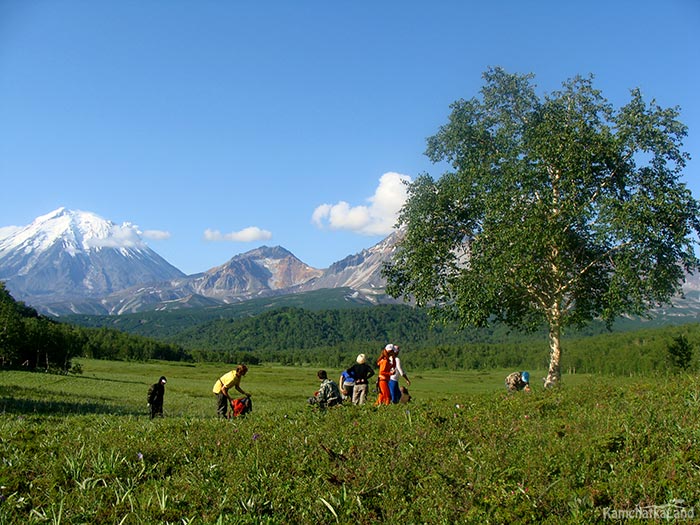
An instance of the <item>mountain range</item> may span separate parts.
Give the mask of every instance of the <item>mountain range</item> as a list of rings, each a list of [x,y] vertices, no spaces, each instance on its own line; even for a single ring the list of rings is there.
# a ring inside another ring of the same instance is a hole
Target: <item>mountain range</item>
[[[392,256],[401,233],[396,231],[377,244],[334,263],[325,269],[317,269],[306,264],[285,248],[263,246],[235,256],[223,264],[198,274],[186,275],[147,246],[131,223],[118,225],[89,212],[60,208],[38,218],[26,227],[0,229],[0,279],[14,298],[47,315],[62,316],[73,314],[106,315],[217,306],[240,303],[255,298],[268,298],[327,289],[343,289],[350,304],[381,304],[398,302],[386,295],[382,267]],[[700,314],[700,275],[687,275],[683,288],[684,296],[675,298],[672,306],[657,307],[653,316],[674,322],[697,319]]]
[[[0,238],[0,279],[15,299],[22,301],[43,313],[58,316],[70,314],[117,314],[181,308],[213,306],[244,301],[252,298],[290,294],[329,288],[348,288],[354,300],[365,300],[372,303],[393,302],[384,292],[385,282],[381,275],[382,265],[391,257],[399,233],[394,233],[376,245],[334,263],[328,269],[316,269],[304,263],[285,248],[264,246],[235,256],[223,264],[199,274],[185,275],[146,245],[130,223],[118,225],[89,212],[60,208],[34,220],[30,225],[5,232]]]

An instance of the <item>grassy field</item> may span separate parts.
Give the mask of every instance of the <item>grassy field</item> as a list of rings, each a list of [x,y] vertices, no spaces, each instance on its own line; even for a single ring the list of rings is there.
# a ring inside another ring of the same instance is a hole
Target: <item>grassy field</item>
[[[506,370],[483,372],[410,371],[414,401],[409,405],[344,407],[320,413],[307,406],[306,399],[318,386],[315,369],[263,365],[252,367],[242,386],[253,394],[254,413],[231,421],[216,420],[212,384],[229,367],[215,364],[135,363],[81,360],[82,376],[61,376],[23,372],[0,371],[0,524],[11,523],[446,523],[554,523],[663,522],[668,518],[698,522],[700,515],[700,380],[695,376],[648,378],[608,378],[578,375],[564,376],[564,387],[550,392],[537,388],[530,394],[507,395],[502,386]],[[149,420],[145,390],[162,375],[168,376],[164,420]],[[543,377],[545,371],[530,371],[533,378]],[[329,370],[335,380],[341,370]]]

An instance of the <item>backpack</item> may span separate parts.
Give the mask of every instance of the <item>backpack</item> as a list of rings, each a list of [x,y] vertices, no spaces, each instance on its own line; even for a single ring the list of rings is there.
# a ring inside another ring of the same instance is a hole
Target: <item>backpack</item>
[[[233,417],[236,417],[244,415],[252,411],[252,400],[248,397],[242,397],[231,400],[232,413]]]

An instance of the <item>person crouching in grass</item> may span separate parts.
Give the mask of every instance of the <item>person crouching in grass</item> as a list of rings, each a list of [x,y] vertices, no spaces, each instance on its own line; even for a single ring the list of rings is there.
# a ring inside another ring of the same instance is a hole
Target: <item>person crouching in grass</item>
[[[514,372],[508,375],[505,379],[505,384],[506,388],[509,393],[517,392],[519,391],[530,392],[529,374],[526,370],[521,372]]]
[[[342,395],[338,386],[335,382],[329,379],[328,379],[326,370],[319,370],[316,375],[321,382],[319,389],[314,395],[314,397],[309,399],[310,404],[315,404],[324,409],[328,407],[338,406],[342,404]]]

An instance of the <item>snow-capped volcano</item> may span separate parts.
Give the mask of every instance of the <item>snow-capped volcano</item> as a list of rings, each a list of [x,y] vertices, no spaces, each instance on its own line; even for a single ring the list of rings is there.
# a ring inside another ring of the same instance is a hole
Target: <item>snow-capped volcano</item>
[[[28,226],[2,230],[0,240],[0,280],[4,280],[9,291],[34,305],[80,297],[99,297],[140,283],[157,281],[180,277],[184,274],[164,260],[143,242],[137,227],[129,223],[118,225],[104,219],[93,213],[60,208],[36,219]]]
[[[72,255],[106,247],[125,249],[132,248],[142,249],[146,247],[142,241],[136,227],[127,222],[119,226],[98,216],[94,213],[69,210],[62,207],[48,214],[38,217],[28,226],[21,228],[16,228],[0,240],[0,258],[6,253],[18,249],[26,253],[39,254],[51,248],[55,243],[60,242],[65,250]]]
[[[263,246],[233,257],[226,263],[199,274],[186,276],[146,246],[137,227],[130,223],[118,225],[91,213],[60,208],[35,220],[29,226],[0,228],[0,278],[16,299],[23,301],[41,312],[62,315],[73,313],[115,314],[155,309],[186,307],[196,304],[221,304],[243,301],[251,298],[296,293],[324,288],[348,288],[372,302],[383,301],[384,281],[381,275],[382,264],[392,255],[397,237],[393,234],[380,243],[355,255],[347,257],[324,270],[310,267],[280,246],[271,247]]]

